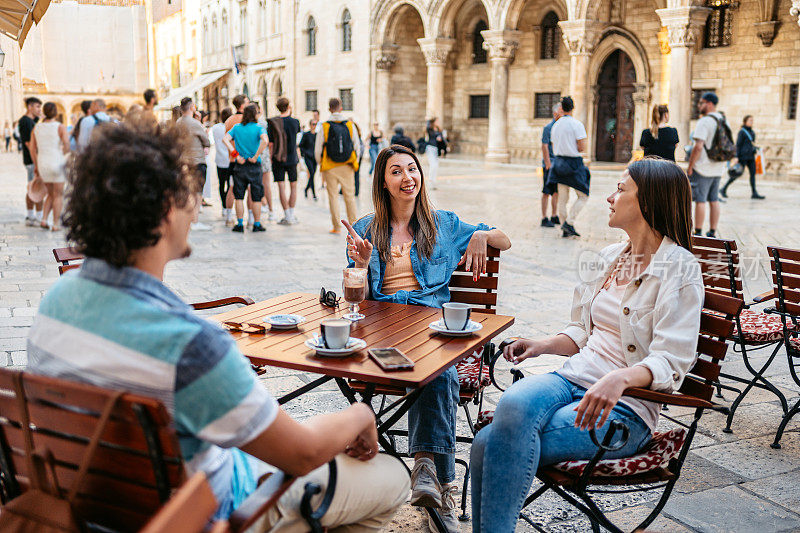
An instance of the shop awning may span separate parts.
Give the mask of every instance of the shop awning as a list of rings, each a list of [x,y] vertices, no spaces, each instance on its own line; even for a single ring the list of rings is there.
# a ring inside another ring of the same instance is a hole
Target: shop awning
[[[18,42],[21,48],[30,28],[34,22],[38,24],[49,6],[51,0],[0,0],[0,31]]]
[[[155,109],[164,110],[168,110],[180,104],[181,99],[203,89],[208,85],[218,80],[230,71],[229,69],[222,70],[203,74],[188,84],[172,90],[169,95],[159,102]]]

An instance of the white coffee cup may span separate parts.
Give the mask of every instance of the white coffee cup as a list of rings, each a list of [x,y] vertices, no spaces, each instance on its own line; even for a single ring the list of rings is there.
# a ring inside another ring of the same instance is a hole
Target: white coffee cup
[[[445,327],[450,330],[460,331],[466,329],[470,319],[471,312],[471,308],[468,304],[449,302],[444,304],[442,308],[443,320]]]
[[[320,322],[322,341],[326,349],[332,349],[336,350],[345,348],[349,339],[352,322],[345,319],[330,319]]]

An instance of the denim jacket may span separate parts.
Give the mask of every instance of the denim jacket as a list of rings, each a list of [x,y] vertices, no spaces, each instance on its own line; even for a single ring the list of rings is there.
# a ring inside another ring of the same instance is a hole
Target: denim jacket
[[[368,268],[370,298],[374,300],[439,308],[450,300],[449,281],[468,245],[471,238],[475,231],[486,231],[494,229],[485,224],[472,225],[461,221],[455,213],[437,209],[436,214],[437,235],[436,242],[430,261],[418,256],[416,241],[411,246],[410,257],[414,274],[420,286],[420,290],[406,291],[402,290],[392,295],[386,295],[381,292],[386,265],[380,258],[377,249],[373,249]],[[352,227],[362,238],[368,238],[367,230],[375,214],[370,214],[357,221]],[[349,259],[349,266],[353,268],[354,262]]]
[[[695,362],[701,312],[704,300],[704,290],[700,267],[692,253],[681,247],[666,236],[643,273],[629,284],[622,297],[619,316],[622,355],[629,367],[640,365],[647,367],[654,376],[650,389],[669,393],[679,389],[687,373]],[[619,257],[628,247],[628,243],[610,245],[601,251],[596,266],[590,270],[601,275],[576,287],[572,307],[571,322],[561,333],[570,337],[579,348],[584,348],[592,331],[591,308],[592,302],[616,264]]]

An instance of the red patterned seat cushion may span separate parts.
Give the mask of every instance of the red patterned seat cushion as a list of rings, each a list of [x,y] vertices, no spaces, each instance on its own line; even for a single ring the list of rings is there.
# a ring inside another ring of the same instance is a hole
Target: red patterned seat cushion
[[[473,353],[456,365],[459,380],[460,388],[467,391],[476,392],[491,384],[488,365],[483,364],[483,371],[481,376],[480,369],[483,349],[478,349]]]
[[[607,477],[618,477],[644,473],[659,468],[667,467],[671,459],[677,456],[685,440],[686,432],[685,428],[676,428],[665,432],[656,432],[647,447],[635,455],[627,458],[603,460],[599,461],[593,473],[594,476]],[[564,472],[575,475],[580,475],[589,461],[585,460],[578,461],[566,461],[555,464],[553,467]]]
[[[671,459],[677,456],[685,440],[686,432],[685,428],[675,428],[666,432],[656,432],[650,442],[642,451],[635,455],[627,458],[602,460],[598,462],[593,475],[603,477],[615,477],[639,474],[660,468],[667,467]],[[578,476],[589,462],[588,460],[578,460],[556,463],[553,467],[564,472]],[[494,411],[487,410],[479,413],[474,426],[477,431],[489,425],[493,422]]]
[[[742,309],[740,316],[740,320],[742,328],[742,337],[745,342],[757,344],[783,340],[783,325],[781,319],[778,315],[773,315],[758,311],[754,311],[749,309]],[[738,334],[736,326],[734,330],[734,335]]]

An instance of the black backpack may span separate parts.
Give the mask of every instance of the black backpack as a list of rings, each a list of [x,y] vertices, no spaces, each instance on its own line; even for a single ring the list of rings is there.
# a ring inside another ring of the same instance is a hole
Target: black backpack
[[[347,162],[352,156],[354,149],[349,127],[347,122],[340,122],[328,121],[329,127],[327,139],[325,143],[325,147],[328,158],[334,162],[341,163]]]
[[[736,146],[732,139],[731,131],[726,121],[721,120],[712,114],[708,114],[717,122],[717,127],[712,142],[711,147],[707,148],[707,155],[710,160],[720,162],[732,160],[736,155]]]

